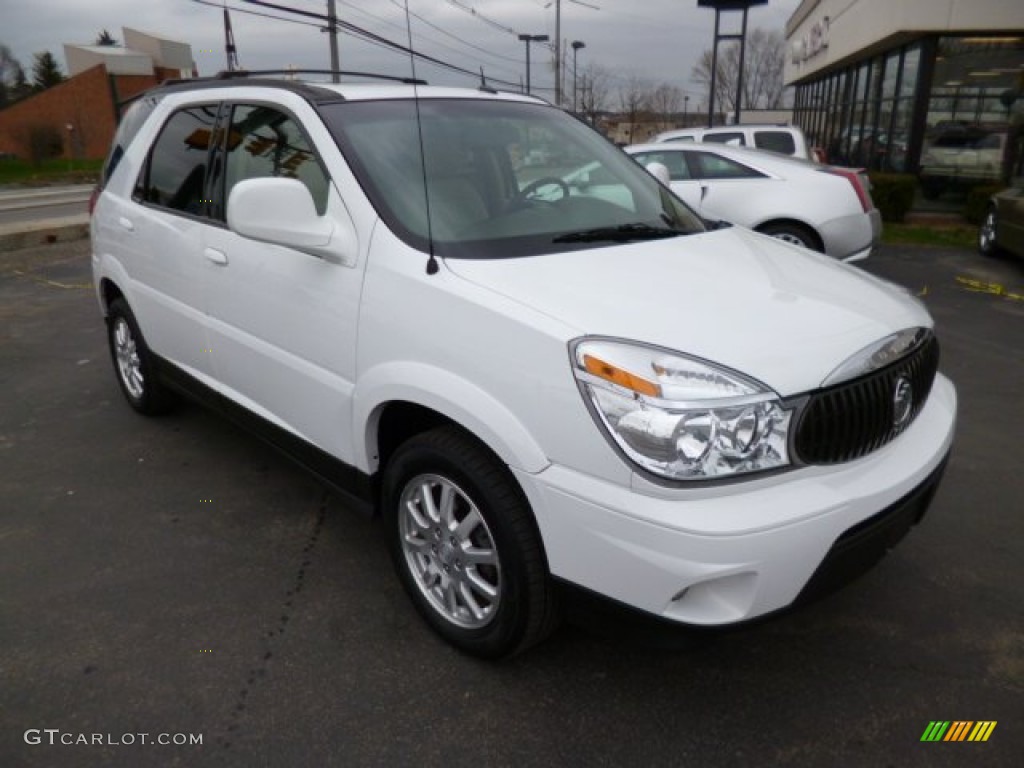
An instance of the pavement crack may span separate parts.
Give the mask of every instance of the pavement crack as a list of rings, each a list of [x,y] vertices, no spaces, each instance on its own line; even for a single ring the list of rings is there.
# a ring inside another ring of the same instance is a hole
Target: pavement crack
[[[307,570],[312,564],[312,555],[322,532],[328,508],[330,495],[324,490],[318,503],[315,524],[301,552],[301,560],[289,589],[285,592],[281,602],[282,609],[276,625],[265,633],[259,660],[248,671],[244,684],[240,689],[230,712],[228,724],[216,741],[223,751],[230,749],[234,740],[241,728],[241,719],[247,708],[246,702],[257,683],[268,676],[276,645],[287,628],[296,599],[304,587]]]

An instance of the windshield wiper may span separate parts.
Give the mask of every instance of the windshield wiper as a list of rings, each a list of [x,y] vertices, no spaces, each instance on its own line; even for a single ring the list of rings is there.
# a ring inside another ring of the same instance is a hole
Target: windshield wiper
[[[640,222],[608,227],[601,227],[569,233],[555,237],[552,242],[556,243],[589,242],[609,241],[620,242],[666,238],[687,234],[683,231],[660,227],[656,227]]]

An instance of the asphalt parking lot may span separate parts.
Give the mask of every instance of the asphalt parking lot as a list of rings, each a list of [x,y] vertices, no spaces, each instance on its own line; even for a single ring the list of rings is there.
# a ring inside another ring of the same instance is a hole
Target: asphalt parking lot
[[[1024,751],[1024,363],[1024,261],[986,261],[966,250],[885,247],[865,266],[921,295],[937,320],[945,371],[959,386],[960,417],[952,461],[928,517],[872,573],[824,601],[761,625],[669,648],[568,625],[542,647],[495,665],[465,658],[442,643],[422,624],[393,576],[378,523],[355,514],[304,472],[220,418],[188,404],[164,419],[144,420],[124,404],[111,369],[100,318],[89,284],[87,240],[0,255],[0,766],[733,766],[1017,766]],[[932,720],[997,721],[986,743],[921,743],[921,735]],[[154,744],[159,736],[192,738],[199,733],[203,744]]]

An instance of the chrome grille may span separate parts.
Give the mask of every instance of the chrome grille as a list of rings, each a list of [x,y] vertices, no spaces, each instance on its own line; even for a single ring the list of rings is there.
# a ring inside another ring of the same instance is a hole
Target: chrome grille
[[[909,355],[887,367],[847,382],[814,392],[802,412],[795,432],[794,449],[800,460],[807,464],[835,464],[857,459],[874,451],[893,440],[913,422],[928,397],[938,367],[940,346],[934,336],[930,336]],[[901,422],[897,417],[895,392],[899,378],[904,376],[910,383],[912,402],[909,413]]]

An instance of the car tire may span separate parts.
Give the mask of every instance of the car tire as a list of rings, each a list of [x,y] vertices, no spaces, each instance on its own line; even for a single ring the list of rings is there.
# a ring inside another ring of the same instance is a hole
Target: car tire
[[[823,252],[823,247],[819,239],[812,230],[804,226],[793,223],[770,223],[758,228],[759,232],[795,245],[799,245],[812,251]]]
[[[153,356],[146,344],[133,313],[124,298],[118,298],[110,303],[107,319],[108,342],[117,380],[124,395],[133,409],[145,415],[158,415],[167,412],[175,404],[176,398],[159,380]]]
[[[401,582],[420,613],[435,631],[463,652],[482,658],[500,658],[520,652],[547,636],[558,623],[558,609],[538,529],[527,500],[505,464],[463,430],[448,425],[415,436],[399,447],[385,469],[382,492],[382,507],[390,552]]]
[[[978,234],[978,249],[980,254],[987,257],[997,257],[1002,254],[1002,250],[997,241],[997,230],[998,216],[997,211],[994,205],[990,205],[987,209]]]

